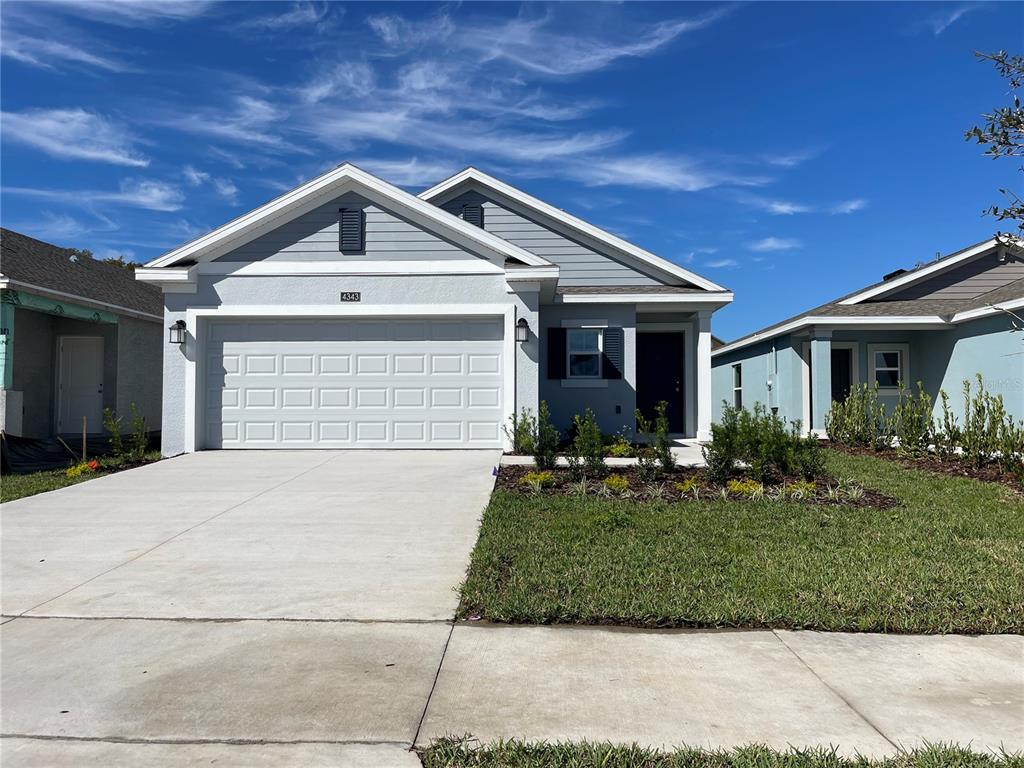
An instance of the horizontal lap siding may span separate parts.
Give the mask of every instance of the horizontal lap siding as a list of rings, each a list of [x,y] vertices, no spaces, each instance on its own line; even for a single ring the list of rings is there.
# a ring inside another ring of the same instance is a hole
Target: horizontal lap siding
[[[1012,260],[1001,264],[993,252],[898,292],[887,296],[882,300],[935,299],[973,299],[1016,280],[1024,278],[1024,261]]]
[[[314,261],[356,258],[351,254],[341,254],[339,247],[339,209],[346,207],[363,207],[365,211],[365,254],[359,254],[358,259],[362,261],[443,260],[471,259],[478,258],[452,243],[422,229],[390,212],[374,205],[358,195],[349,193],[336,198],[286,223],[219,258],[220,261],[238,262],[283,260],[292,261]]]
[[[478,193],[468,192],[442,205],[444,209],[456,215],[460,214],[463,204],[480,204],[484,205],[484,229],[559,266],[560,270],[559,284],[564,286],[581,285],[660,285],[658,281],[606,254],[601,253],[514,211],[508,209]]]

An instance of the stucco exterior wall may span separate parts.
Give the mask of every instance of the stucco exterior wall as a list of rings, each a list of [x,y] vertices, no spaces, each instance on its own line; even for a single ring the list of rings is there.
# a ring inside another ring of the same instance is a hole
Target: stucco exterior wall
[[[138,410],[146,420],[148,429],[159,430],[161,423],[161,403],[162,377],[156,374],[162,364],[163,348],[166,344],[164,326],[158,322],[148,321],[122,316],[119,320],[117,328],[117,368],[116,411],[122,417],[125,430],[130,424],[131,404],[135,404]]]

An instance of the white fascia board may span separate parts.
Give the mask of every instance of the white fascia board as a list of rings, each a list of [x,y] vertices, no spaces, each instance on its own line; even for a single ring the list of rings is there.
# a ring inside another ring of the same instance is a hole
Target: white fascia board
[[[167,268],[138,267],[134,272],[135,279],[144,282],[160,284],[172,283],[171,284],[189,283],[194,281],[195,269],[194,265],[189,267]]]
[[[869,316],[807,316],[799,318],[766,332],[757,333],[735,342],[727,344],[713,351],[712,357],[806,328],[818,325],[827,327],[860,326],[885,327],[895,327],[907,329],[926,329],[947,327],[951,324],[939,315],[929,316],[891,316],[887,317]]]
[[[955,314],[952,318],[952,323],[960,323],[1000,312],[1014,311],[1024,309],[1024,298],[1019,298],[994,304],[979,308],[963,311]]]
[[[469,167],[420,194],[421,199],[429,201],[437,200],[463,183],[475,183],[500,194],[528,209],[532,210],[634,258],[638,261],[662,272],[682,279],[705,290],[722,292],[724,288],[682,267],[645,250],[631,243],[509,185],[473,167]]]
[[[514,282],[517,281],[533,281],[541,279],[558,279],[560,274],[560,269],[554,265],[550,267],[540,267],[518,268],[505,271],[506,280]]]
[[[999,242],[994,237],[969,248],[955,255],[944,258],[929,265],[895,278],[889,281],[853,295],[838,302],[843,305],[853,305],[894,291],[918,282],[923,279],[945,271],[976,257],[993,248],[999,246]]]
[[[486,275],[505,274],[502,268],[484,259],[417,261],[307,261],[207,262],[198,265],[198,274],[229,275],[237,277],[265,276],[395,276],[448,275]]]
[[[550,262],[458,218],[350,164],[343,164],[206,234],[149,262],[147,268],[166,268],[184,260],[210,260],[323,203],[330,197],[349,191],[357,191],[375,203],[398,209],[410,219],[422,225],[443,230],[450,239],[464,247],[483,252],[501,260],[510,257],[532,266],[546,265]]]
[[[647,293],[639,292],[635,293],[576,293],[560,295],[560,303],[613,304],[631,303],[658,304],[709,304],[724,305],[730,303],[734,297],[731,292],[681,294]]]

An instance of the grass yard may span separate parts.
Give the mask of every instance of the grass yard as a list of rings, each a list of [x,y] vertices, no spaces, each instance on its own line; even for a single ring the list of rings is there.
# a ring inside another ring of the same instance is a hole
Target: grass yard
[[[65,469],[50,470],[25,474],[5,474],[0,477],[0,504],[17,499],[73,485],[119,471],[155,461],[160,459],[160,451],[151,451],[146,453],[142,461],[130,461],[107,458],[100,458],[100,467],[97,471],[84,473],[75,477],[68,477]]]
[[[540,496],[499,490],[491,497],[461,596],[459,617],[518,623],[605,623],[642,626],[804,628],[837,631],[983,634],[1024,632],[1024,500],[1002,485],[911,470],[881,458],[828,452],[829,472],[898,498],[900,505],[887,510],[768,501],[645,502],[588,497]]]
[[[1017,756],[995,756],[979,754],[955,747],[933,746],[908,752],[886,759],[844,758],[826,750],[788,751],[782,752],[763,747],[749,747],[731,751],[712,751],[693,749],[682,749],[672,752],[658,752],[637,747],[594,744],[550,744],[528,745],[517,742],[504,742],[475,749],[462,740],[450,739],[436,742],[419,752],[424,768],[1012,768],[1024,767],[1024,758]]]

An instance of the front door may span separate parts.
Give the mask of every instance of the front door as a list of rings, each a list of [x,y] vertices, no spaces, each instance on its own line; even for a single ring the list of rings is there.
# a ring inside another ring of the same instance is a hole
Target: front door
[[[654,420],[656,406],[663,400],[668,403],[666,411],[671,432],[683,433],[685,415],[684,406],[684,383],[685,367],[684,363],[685,333],[679,332],[642,332],[637,334],[636,366],[637,370],[637,407],[646,419]]]
[[[103,339],[99,337],[69,337],[59,338],[58,409],[57,432],[78,434],[82,431],[84,417],[87,431],[91,433],[102,432],[103,389]]]
[[[840,349],[832,348],[831,353],[831,397],[833,402],[844,402],[849,394],[852,383],[852,357],[853,351],[849,349]]]

